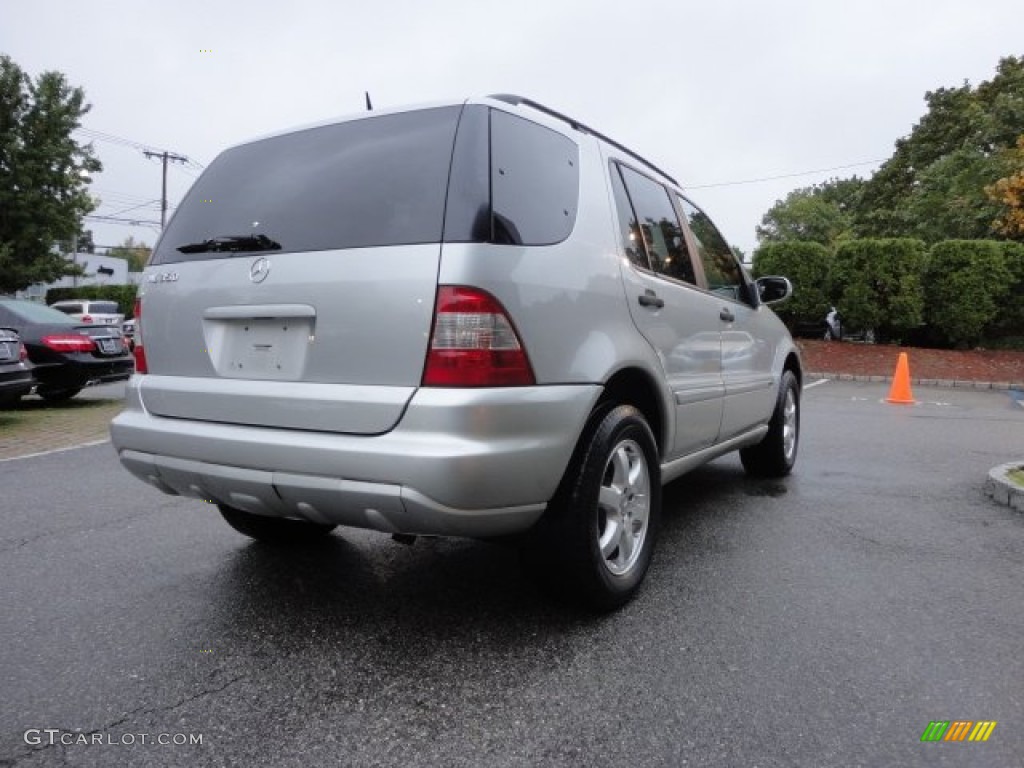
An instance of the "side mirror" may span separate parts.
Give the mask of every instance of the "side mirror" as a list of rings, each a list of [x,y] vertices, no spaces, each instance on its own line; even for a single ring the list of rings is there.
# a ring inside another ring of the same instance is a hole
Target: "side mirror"
[[[789,298],[792,294],[793,290],[792,285],[788,278],[776,276],[766,276],[756,280],[759,296],[762,303],[770,305],[782,302]]]

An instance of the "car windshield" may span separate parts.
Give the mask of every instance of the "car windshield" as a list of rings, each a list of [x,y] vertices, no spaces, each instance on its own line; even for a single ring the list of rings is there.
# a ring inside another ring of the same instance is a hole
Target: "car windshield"
[[[118,314],[118,306],[116,302],[107,302],[102,301],[98,302],[92,302],[90,305],[90,310],[92,313],[103,314]]]
[[[80,325],[78,321],[53,308],[32,302],[16,300],[2,300],[0,305],[13,314],[28,322],[35,323],[57,324],[73,326]]]

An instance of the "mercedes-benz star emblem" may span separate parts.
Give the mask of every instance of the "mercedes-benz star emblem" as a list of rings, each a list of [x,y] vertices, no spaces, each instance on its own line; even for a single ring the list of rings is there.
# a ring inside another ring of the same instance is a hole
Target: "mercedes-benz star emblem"
[[[253,262],[250,268],[249,273],[250,280],[254,283],[261,283],[268,276],[270,269],[270,263],[268,259],[264,257],[260,257]]]

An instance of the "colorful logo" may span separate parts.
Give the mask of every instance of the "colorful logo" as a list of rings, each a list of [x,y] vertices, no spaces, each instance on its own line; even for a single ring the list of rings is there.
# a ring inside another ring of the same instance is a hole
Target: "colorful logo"
[[[997,721],[931,721],[920,738],[922,742],[952,741],[963,742],[961,741],[983,742],[988,740],[997,724]]]

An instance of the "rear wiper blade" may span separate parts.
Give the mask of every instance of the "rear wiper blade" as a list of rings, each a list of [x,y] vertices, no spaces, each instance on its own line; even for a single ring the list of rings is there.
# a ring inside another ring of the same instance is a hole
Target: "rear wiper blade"
[[[182,253],[227,252],[248,252],[257,251],[278,250],[282,248],[281,244],[262,234],[256,235],[221,236],[194,243],[179,246],[176,250]]]

